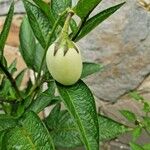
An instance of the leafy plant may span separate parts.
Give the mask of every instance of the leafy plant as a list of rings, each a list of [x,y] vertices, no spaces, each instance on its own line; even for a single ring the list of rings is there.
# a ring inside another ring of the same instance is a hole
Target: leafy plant
[[[121,7],[124,3],[111,7],[101,12],[90,18],[89,16],[101,0],[79,0],[76,6],[72,7],[72,0],[52,0],[50,4],[40,0],[22,0],[25,8],[26,14],[21,24],[19,37],[20,41],[20,45],[19,50],[28,68],[22,71],[14,78],[14,74],[16,71],[16,59],[12,64],[8,66],[7,61],[4,56],[4,48],[11,24],[14,11],[14,0],[11,4],[5,22],[3,29],[0,35],[0,113],[0,149],[4,149],[8,150],[12,149],[31,150],[35,149],[54,150],[58,148],[74,148],[79,146],[83,146],[88,150],[98,150],[101,142],[113,139],[124,132],[128,131],[128,128],[112,120],[97,113],[93,94],[88,87],[82,80],[84,78],[99,71],[103,68],[101,64],[97,64],[90,62],[82,62],[81,58],[77,56],[81,55],[79,50],[76,46],[75,42],[81,39]],[[20,89],[22,80],[27,69],[32,69],[34,73],[35,83],[32,83],[30,78],[27,85],[24,89]],[[38,118],[38,113],[42,111],[48,106],[53,106],[54,107],[48,116],[43,119]],[[81,19],[79,24],[72,16],[76,15]],[[48,55],[47,50],[54,50],[54,55]],[[43,92],[43,85],[47,84],[47,89]],[[65,105],[65,110],[61,110],[61,103]],[[150,110],[145,102],[145,111]],[[75,66],[80,62],[80,68]],[[139,134],[139,128],[134,134]],[[69,68],[65,73],[64,72],[65,68]],[[61,68],[62,74],[58,74]],[[149,123],[147,120],[145,117],[145,123]],[[129,118],[133,120],[133,116]],[[55,59],[57,59],[54,66]],[[70,71],[73,66],[74,68]]]
[[[145,98],[141,96],[138,92],[134,91],[135,92],[131,92],[130,95],[132,98],[132,99],[137,101],[141,104],[142,108],[143,116],[142,116],[139,118],[135,113],[128,110],[120,110],[121,114],[130,122],[133,124],[134,124],[134,126],[132,130],[132,139],[130,143],[130,146],[132,150],[146,150],[150,149],[150,143],[145,144],[143,145],[139,145],[137,142],[137,141],[140,137],[141,136],[143,131],[145,131],[149,137],[150,135],[150,116],[149,118],[150,110],[150,104],[145,100],[147,99],[143,99]]]

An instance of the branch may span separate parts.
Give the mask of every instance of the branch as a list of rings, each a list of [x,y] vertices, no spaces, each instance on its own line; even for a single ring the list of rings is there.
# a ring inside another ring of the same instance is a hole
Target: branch
[[[18,88],[15,80],[14,80],[12,76],[7,70],[1,62],[0,63],[0,68],[6,76],[12,85],[12,86],[14,89],[18,98],[22,100],[23,100],[23,99]]]

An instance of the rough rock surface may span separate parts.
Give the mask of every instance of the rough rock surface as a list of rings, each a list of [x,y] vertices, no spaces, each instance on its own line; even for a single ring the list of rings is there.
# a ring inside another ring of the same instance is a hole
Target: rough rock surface
[[[9,7],[9,5],[11,1],[9,0],[1,0],[0,7],[0,15],[4,15],[7,14]],[[24,13],[24,8],[21,1],[19,0],[15,0],[15,14],[19,14],[17,13],[21,14],[19,13]]]
[[[79,43],[81,47],[84,51],[84,53],[86,60],[95,61],[105,64],[105,69],[100,73],[86,80],[94,91],[96,96],[100,99],[106,101],[115,101],[119,99],[119,97],[123,95],[129,91],[137,88],[142,83],[146,76],[148,76],[150,72],[150,13],[146,12],[144,9],[139,6],[136,0],[128,0],[126,4],[117,12],[106,21],[104,22],[97,28],[81,41]],[[115,3],[111,0],[107,0],[102,3],[99,7],[101,9],[105,8]],[[121,0],[117,0],[114,2],[119,3]]]

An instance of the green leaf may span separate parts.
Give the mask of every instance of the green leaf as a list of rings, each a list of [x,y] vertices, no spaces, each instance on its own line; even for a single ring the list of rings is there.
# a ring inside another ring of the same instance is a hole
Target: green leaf
[[[102,22],[108,18],[110,16],[121,7],[124,3],[121,3],[121,4],[111,7],[99,13],[88,20],[85,24],[81,30],[79,34],[75,40],[76,41],[80,40],[82,38],[90,32]]]
[[[85,78],[87,76],[100,71],[103,69],[103,66],[99,64],[94,63],[84,62],[83,64],[83,68],[81,78]]]
[[[52,100],[49,105],[52,106],[50,105],[55,105],[62,102],[60,96],[55,96]]]
[[[101,1],[102,0],[79,0],[75,8],[75,12],[81,19],[86,18],[88,17],[93,10]]]
[[[142,132],[142,128],[141,127],[137,127],[133,130],[132,135],[132,141],[135,142],[140,136]]]
[[[19,118],[24,114],[25,110],[25,106],[21,103],[19,103],[17,108],[18,109],[14,111],[16,112],[15,115],[18,119]],[[24,99],[25,103],[28,103],[26,101],[28,100],[26,99]]]
[[[15,80],[16,80],[17,87],[20,87],[24,76],[26,71],[26,69],[24,69],[16,76]]]
[[[42,46],[38,43],[36,44],[36,48],[34,56],[34,69],[37,73],[39,71],[41,63],[42,63],[42,59],[44,55],[45,51]],[[46,63],[45,61],[42,69],[46,68]]]
[[[72,119],[70,115],[66,110],[60,111],[60,105],[56,105],[49,115],[45,120],[45,122],[54,140],[55,145],[58,147],[63,148],[73,148],[77,146],[82,146],[82,143],[80,138],[79,137],[79,133],[75,125],[75,123],[73,119]],[[105,142],[113,139],[129,131],[129,129],[123,125],[111,119],[101,115],[98,116],[99,124],[99,139],[101,142]],[[72,139],[71,141],[69,140]]]
[[[106,141],[111,140],[126,132],[128,132],[128,128],[123,125],[122,124],[115,121],[107,117],[100,115],[98,116],[99,122],[99,138],[101,142],[102,142]]]
[[[29,79],[27,83],[27,84],[26,88],[22,91],[25,97],[26,96],[29,94],[29,93],[33,85],[31,79]]]
[[[144,123],[143,121],[144,125],[149,132],[150,130],[150,117],[149,116],[145,116],[143,117],[144,121]]]
[[[45,14],[49,19],[52,23],[53,25],[55,21],[54,17],[51,12],[50,5],[41,0],[33,0],[36,5],[38,5],[43,12],[44,14],[45,12]]]
[[[64,13],[64,10],[65,12],[67,8],[71,8],[72,4],[72,0],[51,0],[51,11],[54,18],[58,18],[60,14]],[[59,23],[60,26],[63,27],[66,17],[66,15],[67,13],[63,15],[60,20]],[[61,28],[59,28],[56,33],[57,35],[60,34]]]
[[[6,115],[0,115],[0,132],[10,128],[15,127],[17,122],[16,121],[14,118]]]
[[[11,24],[13,16],[14,10],[14,2],[13,0],[9,9],[9,11],[6,18],[3,28],[3,29],[0,35],[0,57],[4,56],[3,55],[3,54],[5,43],[7,39]]]
[[[28,110],[30,111],[34,111],[35,113],[39,113],[41,111],[51,103],[53,99],[54,101],[55,97],[54,95],[55,91],[55,84],[53,80],[52,82],[50,82],[48,89],[41,94],[37,97],[29,108]]]
[[[51,23],[47,17],[41,10],[40,8],[26,0],[23,0],[24,4],[28,17],[30,24],[35,36],[39,42],[42,46],[44,48],[45,48],[48,40],[48,36],[51,30]]]
[[[7,61],[5,57],[3,55],[2,64],[5,65],[3,66],[7,68],[8,64],[7,66]],[[3,74],[3,72],[0,67],[0,74]]]
[[[12,86],[11,85],[10,81],[6,78],[4,78],[4,79],[1,86],[0,92],[0,96],[5,100],[11,101],[12,100],[16,99],[15,91],[14,90]]]
[[[4,79],[4,76],[1,72],[0,75],[0,89],[2,84],[2,83]]]
[[[78,28],[77,24],[73,18],[72,18],[70,22],[70,27],[72,31],[72,33],[75,33],[78,29]]]
[[[60,112],[61,110],[61,104],[60,103],[56,105],[55,106],[51,111],[49,115],[44,121],[50,130],[51,131],[53,129],[55,129],[55,127],[58,128],[55,126],[59,125],[57,124],[60,120],[58,119],[61,118]]]
[[[150,104],[148,102],[144,102],[144,106],[143,111],[147,113],[150,112]]]
[[[150,143],[148,144],[146,144],[143,146],[144,150],[150,150]]]
[[[0,93],[1,97],[5,97],[6,100],[9,92],[10,87],[9,89],[10,86],[11,88],[11,84],[9,80],[7,79],[5,79],[2,84],[2,87]]]
[[[51,0],[51,8],[53,13],[55,17],[59,17],[57,16],[66,10],[66,9],[72,6],[72,0]]]
[[[29,23],[27,17],[25,17],[22,23],[20,33],[20,50],[23,57],[28,67],[32,69],[37,72],[38,72],[40,68],[40,64],[41,64],[44,53],[44,49],[42,47],[39,43],[36,44],[34,35]],[[30,38],[27,38],[28,37]]]
[[[144,98],[136,91],[132,91],[134,92],[130,92],[130,97],[134,99],[134,100],[141,101],[139,100],[144,100]]]
[[[53,142],[49,133],[45,126],[38,116],[34,113],[32,112],[28,112],[30,113],[26,113],[22,119],[20,121],[20,126],[17,126],[6,133],[5,138],[5,149],[10,150],[14,149],[29,150],[40,149],[49,150],[53,150],[55,149],[53,143]]]
[[[129,121],[133,122],[137,120],[136,116],[133,112],[126,110],[120,110],[120,113]]]
[[[143,147],[135,143],[131,142],[130,142],[130,144],[131,150],[144,150],[144,148],[141,148]]]
[[[80,81],[72,86],[64,86],[58,83],[57,82],[57,87],[61,97],[69,112],[74,119],[75,122],[80,134],[82,140],[86,148],[86,149],[97,150],[99,147],[99,133],[98,120],[97,116],[95,103],[94,98],[91,92],[87,86],[80,80]]]
[[[33,69],[34,61],[35,52],[36,46],[35,38],[29,23],[27,17],[24,17],[23,21],[21,25],[19,36],[20,40],[20,51],[22,56],[26,63],[29,68]]]
[[[69,113],[65,110],[60,111],[60,104],[59,104],[55,106],[48,117],[45,120],[46,125],[47,125],[51,135],[52,135],[52,137],[56,146],[56,147],[63,148],[74,148],[78,146],[81,146],[82,144],[79,134],[79,133],[76,127],[74,122]]]
[[[4,149],[3,144],[4,146],[4,141],[3,141],[5,133],[7,132],[5,131],[0,131],[0,148],[1,150]]]
[[[8,68],[8,72],[13,75],[17,70],[16,66],[17,64],[17,59],[14,59],[14,60],[10,65]]]

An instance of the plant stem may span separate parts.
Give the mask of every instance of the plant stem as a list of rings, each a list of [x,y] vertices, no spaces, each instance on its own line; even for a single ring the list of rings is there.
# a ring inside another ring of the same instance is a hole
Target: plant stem
[[[17,97],[21,100],[23,100],[23,99],[18,88],[15,80],[14,80],[12,76],[7,70],[1,62],[0,63],[0,67],[3,72],[6,76],[12,85],[16,93]]]
[[[69,12],[63,27],[61,34],[62,37],[63,35],[63,38],[68,38],[69,35],[68,34],[70,22],[70,20],[74,13],[73,12]]]

